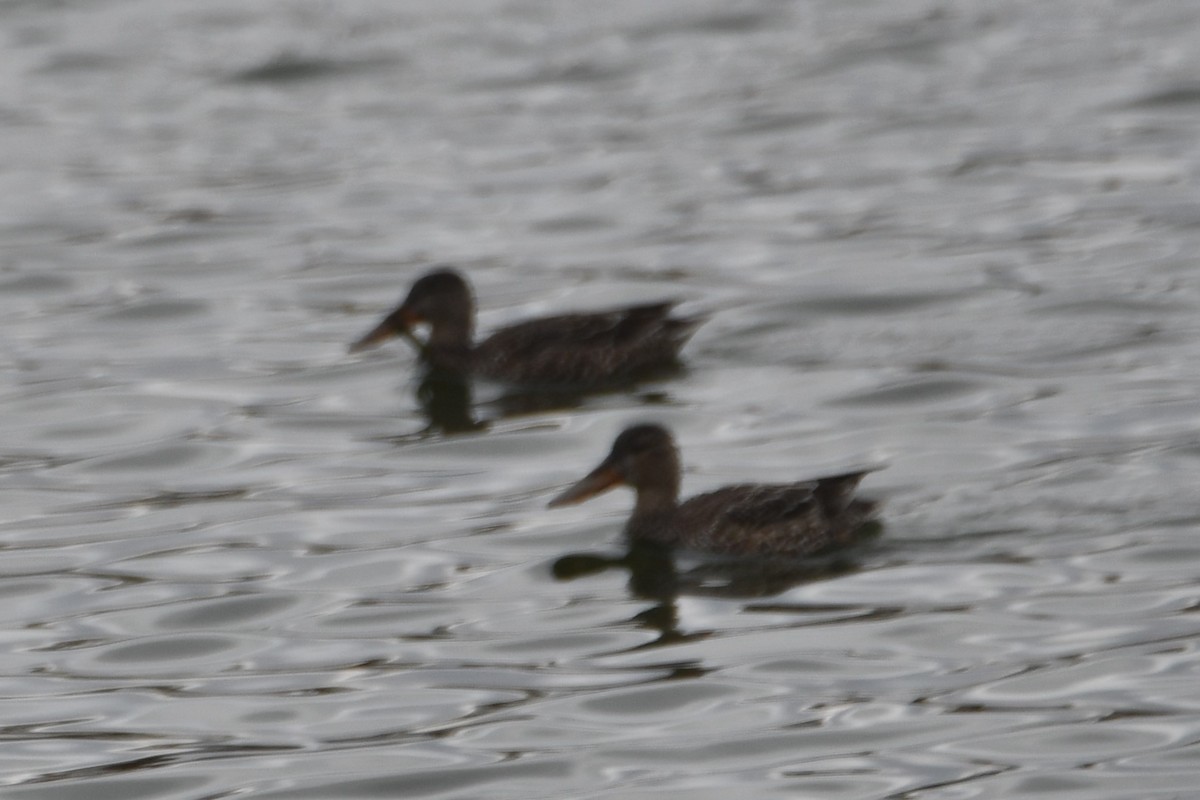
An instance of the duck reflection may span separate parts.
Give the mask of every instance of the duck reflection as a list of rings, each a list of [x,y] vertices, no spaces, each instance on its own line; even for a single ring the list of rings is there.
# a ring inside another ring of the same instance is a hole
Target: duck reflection
[[[417,402],[427,421],[426,433],[440,433],[451,434],[486,430],[487,423],[474,417],[472,385],[469,380],[456,371],[433,368],[426,371],[416,390]]]
[[[587,392],[556,388],[506,388],[493,396],[479,400],[476,393],[477,385],[470,377],[457,370],[431,367],[424,370],[415,391],[416,404],[427,425],[417,435],[470,433],[485,431],[494,421],[544,413],[580,409],[592,398],[634,389],[636,384],[612,388],[604,392]],[[670,396],[654,387],[633,395],[644,405],[660,405],[672,402]],[[664,370],[644,376],[644,380],[661,380],[681,374],[684,367],[678,367],[668,372]]]
[[[630,577],[629,588],[634,597],[653,601],[653,605],[635,615],[632,620],[641,627],[654,630],[659,634],[653,645],[677,643],[691,638],[679,630],[677,602],[681,592],[678,573],[670,549],[652,542],[633,541],[622,556],[607,556],[590,553],[569,554],[556,560],[552,567],[553,576],[560,581],[574,580],[612,570],[628,571]]]
[[[860,568],[857,554],[858,548],[882,534],[883,524],[875,521],[860,528],[854,546],[828,555],[794,560],[728,559],[698,561],[683,568],[679,565],[686,557],[661,544],[642,540],[630,540],[624,553],[616,557],[593,553],[575,553],[564,555],[553,562],[552,573],[559,582],[577,580],[610,571],[627,571],[629,593],[636,598],[653,603],[632,617],[631,622],[657,633],[656,640],[642,647],[655,647],[707,637],[707,632],[684,633],[679,627],[678,602],[683,595],[746,600],[777,596],[796,586],[852,574]]]
[[[533,390],[510,391],[481,402],[476,401],[474,384],[470,378],[455,370],[435,368],[425,370],[415,390],[417,405],[426,425],[420,434],[458,434],[484,431],[496,420],[547,412],[575,409],[583,405],[588,396],[582,393],[554,390],[537,391]]]

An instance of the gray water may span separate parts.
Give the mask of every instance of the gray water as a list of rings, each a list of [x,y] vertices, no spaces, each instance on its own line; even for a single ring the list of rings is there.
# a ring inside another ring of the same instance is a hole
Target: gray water
[[[6,798],[938,798],[1186,798],[1200,785],[1200,516],[1194,486],[1200,452],[1200,195],[1200,5],[1184,2],[840,0],[716,2],[238,2],[20,0],[0,4],[0,636],[0,792]],[[402,341],[358,358],[344,351],[432,263],[457,263],[475,282],[484,329],[542,312],[672,296],[711,318],[688,347],[682,373],[619,392],[534,409],[484,385],[451,425],[421,396],[412,354]],[[544,509],[553,492],[595,464],[619,428],[639,419],[671,425],[684,451],[686,494],[734,481],[799,479],[867,460],[888,462],[863,488],[886,501],[884,536],[828,564],[797,567],[626,558],[619,531],[631,499],[622,491],[573,509]]]

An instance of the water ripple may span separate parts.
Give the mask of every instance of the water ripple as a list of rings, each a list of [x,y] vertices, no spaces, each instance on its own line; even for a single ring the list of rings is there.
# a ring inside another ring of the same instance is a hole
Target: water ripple
[[[554,5],[541,0],[224,6],[8,2],[2,50],[0,241],[2,575],[0,782],[5,797],[569,797],[1176,798],[1195,794],[1197,714],[1196,534],[1198,237],[1196,8],[1170,0],[1104,4],[865,2]],[[445,261],[470,273],[480,301],[480,332],[535,314],[679,296],[710,318],[684,351],[684,367],[623,391],[552,398],[481,384],[449,391],[426,382],[405,343],[351,360],[345,344],[401,297],[416,274]],[[640,554],[620,533],[632,499],[621,491],[568,511],[543,507],[634,419],[669,424],[682,444],[685,494],[740,481],[788,481],[855,464],[885,464],[863,487],[885,501],[882,534],[826,560],[786,564]]]

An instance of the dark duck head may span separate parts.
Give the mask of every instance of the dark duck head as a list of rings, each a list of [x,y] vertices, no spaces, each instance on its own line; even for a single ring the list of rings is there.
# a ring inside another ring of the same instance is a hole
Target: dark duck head
[[[404,336],[416,342],[428,360],[435,360],[440,354],[453,355],[470,353],[472,345],[475,309],[471,290],[463,276],[453,269],[443,268],[426,274],[415,282],[403,302],[369,332],[350,346],[350,352],[357,352],[374,347],[395,336]],[[428,325],[427,340],[422,342],[414,335],[418,325]]]
[[[627,428],[618,436],[606,458],[586,476],[550,501],[549,506],[555,507],[582,502],[619,485],[627,485],[634,489],[637,496],[635,515],[673,509],[678,501],[681,468],[678,451],[670,433],[660,425],[642,424]]]

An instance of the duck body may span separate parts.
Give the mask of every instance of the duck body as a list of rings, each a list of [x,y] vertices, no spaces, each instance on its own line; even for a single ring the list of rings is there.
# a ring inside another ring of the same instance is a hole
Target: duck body
[[[475,305],[467,281],[453,269],[437,269],[418,280],[400,305],[350,348],[353,353],[400,334],[416,340],[413,328],[423,323],[429,325],[429,337],[418,345],[423,362],[430,367],[517,385],[578,388],[599,387],[622,383],[676,363],[680,350],[704,319],[670,316],[676,302],[661,302],[588,313],[577,313],[538,318],[504,327],[478,343],[473,340]]]
[[[700,320],[669,317],[675,303],[664,302],[600,312],[571,314],[541,318],[502,328],[479,344],[472,352],[471,372],[491,379],[531,385],[592,385],[622,382],[676,362],[680,350],[699,324]]]
[[[872,518],[876,503],[855,497],[841,507],[822,500],[823,491],[833,482],[852,487],[858,484],[867,472],[859,472],[836,477],[788,484],[747,484],[730,486],[689,498],[665,514],[649,513],[631,516],[625,528],[626,534],[632,538],[674,547],[683,547],[721,554],[803,557],[850,544],[858,530]]]
[[[743,484],[725,487],[678,502],[680,468],[677,452],[669,432],[657,425],[641,425],[627,429],[617,439],[608,457],[593,471],[551,501],[551,506],[580,502],[623,482],[633,487],[637,497],[633,512],[625,527],[626,535],[635,540],[732,556],[773,556],[801,558],[853,543],[859,530],[874,517],[877,504],[854,496],[855,489],[869,469],[806,481],[776,484]]]

